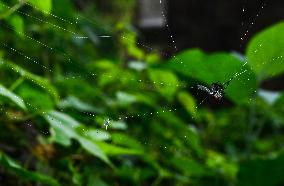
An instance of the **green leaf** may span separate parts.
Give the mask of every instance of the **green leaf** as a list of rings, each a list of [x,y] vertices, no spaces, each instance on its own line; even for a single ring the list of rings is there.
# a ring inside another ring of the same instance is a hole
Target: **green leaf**
[[[184,92],[180,92],[178,95],[178,99],[179,101],[191,115],[195,115],[196,113],[196,104],[194,98],[189,94],[187,92],[183,91]]]
[[[51,135],[49,139],[50,142],[54,142],[60,144],[64,146],[66,146],[66,147],[71,145],[71,138],[64,133],[65,131],[57,129],[59,128],[50,127],[50,131]]]
[[[120,105],[124,106],[128,106],[133,103],[137,101],[136,97],[134,95],[124,92],[119,91],[119,92],[116,93],[117,100]]]
[[[11,62],[3,61],[3,63],[15,72],[21,75],[21,76],[34,83],[48,92],[54,98],[55,102],[58,102],[59,98],[59,96],[55,87],[53,85],[52,86],[48,80],[36,75],[31,73],[17,65]]]
[[[11,100],[12,101],[17,105],[24,110],[26,110],[26,107],[24,102],[23,99],[18,96],[9,90],[5,88],[5,87],[0,84],[0,95],[5,97]]]
[[[150,69],[148,72],[150,78],[157,89],[162,95],[170,100],[172,99],[177,90],[177,86],[179,82],[178,79],[175,74],[169,71],[162,70]]]
[[[126,32],[128,33],[123,33],[121,38],[121,42],[126,48],[129,55],[139,60],[141,60],[145,55],[143,51],[138,47],[137,46],[137,35],[133,32]]]
[[[111,137],[111,135],[109,133],[104,130],[93,129],[89,129],[86,133],[86,136],[89,136],[92,140],[97,141],[105,141],[110,139]]]
[[[45,14],[51,13],[52,7],[52,0],[29,0],[29,3],[34,6],[34,8],[38,9],[44,13],[47,13]]]
[[[66,145],[70,144],[70,139],[74,139],[78,141],[85,150],[102,160],[111,166],[113,165],[111,163],[105,154],[99,146],[93,141],[89,139],[77,132],[79,130],[83,128],[84,128],[84,126],[74,119],[66,114],[55,111],[51,111],[43,115],[44,117],[57,132],[58,134],[66,136],[60,141],[57,139],[61,144]]]
[[[51,126],[59,131],[67,137],[71,139],[71,138],[75,138],[74,139],[78,137],[77,133],[75,129],[80,127],[80,124],[75,120],[66,114],[55,111],[49,111],[43,115],[47,121],[51,124]]]
[[[259,33],[251,39],[247,48],[246,53],[248,60],[253,69],[261,79],[269,78],[280,74],[284,72],[284,52],[283,48],[284,42],[284,21],[268,28],[263,31]]]
[[[102,110],[93,106],[92,105],[82,101],[76,97],[74,96],[69,96],[69,97],[63,100],[59,103],[59,107],[64,108],[68,108],[70,107],[82,112],[99,113],[103,112],[102,111]]]
[[[102,142],[97,142],[98,145],[103,151],[105,153],[108,155],[114,155],[112,156],[117,155],[142,155],[142,151],[135,149],[133,149],[125,148],[113,145]]]
[[[90,153],[95,156],[99,158],[112,167],[113,167],[112,163],[110,161],[106,155],[105,150],[106,149],[102,149],[102,147],[98,146],[99,142],[95,142],[86,138],[80,137],[77,138],[77,139],[83,148]]]
[[[115,133],[111,135],[111,137],[112,141],[116,144],[121,145],[132,148],[140,150],[144,149],[142,147],[142,146],[136,139],[129,136],[125,134],[121,133]]]
[[[21,37],[24,35],[18,33],[23,33],[24,31],[24,23],[23,18],[17,15],[12,15],[11,17],[10,15],[8,22],[9,20],[9,24],[11,24],[16,33],[17,34]]]
[[[164,67],[171,69],[181,74],[186,76],[197,80],[202,81],[209,85],[215,82],[227,82],[231,78],[237,73],[245,72],[233,80],[230,84],[226,91],[226,95],[232,100],[237,103],[241,103],[244,101],[248,100],[255,90],[256,88],[256,78],[254,72],[250,69],[248,65],[243,66],[244,62],[239,59],[231,54],[223,53],[219,53],[207,54],[197,49],[191,49],[183,52],[177,55],[176,58],[171,59]]]
[[[59,186],[60,184],[54,179],[48,176],[41,174],[37,172],[33,172],[28,170],[24,168],[19,164],[8,156],[3,153],[0,150],[0,165],[10,172],[20,177],[24,180],[32,181],[54,186]]]
[[[111,121],[110,127],[111,129],[122,130],[126,130],[128,126],[127,125],[124,121],[120,120],[118,121]]]
[[[40,88],[25,84],[23,84],[19,86],[16,91],[23,99],[27,104],[28,110],[30,111],[37,112],[51,110],[54,108],[54,102],[50,95],[48,93],[41,89]]]

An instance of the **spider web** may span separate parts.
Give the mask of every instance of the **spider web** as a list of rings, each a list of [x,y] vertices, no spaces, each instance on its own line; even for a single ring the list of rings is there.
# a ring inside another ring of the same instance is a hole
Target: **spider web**
[[[92,37],[92,34],[87,35],[83,35],[79,33],[81,29],[79,25],[80,21],[84,20],[87,21],[96,27],[98,25],[95,21],[90,18],[85,17],[79,14],[76,20],[68,20],[57,15],[48,12],[44,12],[54,18],[61,21],[62,25],[67,24],[74,25],[80,28],[75,28],[75,31],[68,29],[63,26],[56,24],[46,18],[37,17],[31,13],[25,13],[20,9],[15,12],[21,15],[32,21],[39,23],[43,23],[55,28],[62,32],[66,32],[72,35],[73,38],[77,40],[90,40],[95,43],[97,42],[98,38]],[[5,22],[1,22],[1,26],[22,37],[33,42],[39,46],[47,49],[49,53],[57,53],[61,54],[67,63],[74,64],[78,64],[71,59],[75,56],[69,53],[70,52],[63,51],[59,48],[48,43],[48,41],[42,41],[26,34],[22,32],[16,30]],[[53,73],[53,70],[48,67],[44,65],[39,61],[19,50],[11,46],[11,44],[6,43],[2,43],[2,46],[10,50],[11,51],[11,55],[15,54],[20,56],[24,58],[29,62],[33,63]],[[175,53],[172,57],[174,58],[176,63],[184,63],[178,59],[177,60],[176,54],[179,50],[176,43],[175,38],[168,23],[167,18],[165,13],[161,8],[161,13],[165,23],[166,27],[166,31],[169,35],[168,39],[174,49]],[[241,48],[245,40],[260,14],[267,4],[264,2],[259,11],[254,19],[247,25],[249,25],[240,39]],[[133,118],[148,117],[154,115],[159,115],[160,112],[152,112],[148,113],[143,113],[135,115],[127,115],[121,116],[115,119],[122,120],[126,120],[129,118]],[[158,51],[155,49],[145,44],[134,41],[128,38],[123,34],[118,36],[136,44],[142,47],[152,51]],[[87,75],[74,76],[63,78],[70,79],[89,77],[96,78],[100,75],[100,76],[104,76],[104,74],[101,74],[89,72]],[[161,109],[161,112],[175,112],[178,108],[170,108],[166,107]],[[231,76],[235,78],[245,73],[245,70],[240,69],[240,70]],[[145,82],[145,80],[139,79],[138,82],[142,82],[150,87],[157,82],[150,82],[152,81]],[[113,37],[107,34],[105,35],[101,35],[98,37],[103,39],[102,42],[104,42],[104,40]],[[1,0],[0,6],[5,7],[10,10],[14,7],[6,6]],[[207,97],[199,102],[196,107],[197,108],[201,105],[206,101]],[[176,86],[186,88],[184,85],[175,85],[164,83],[168,86]],[[30,6],[36,10],[40,11],[37,7],[30,4],[26,4],[26,6]],[[241,11],[244,14],[246,11],[245,5]],[[112,78],[108,73],[105,77]],[[159,0],[162,7],[163,0]],[[164,52],[160,51],[161,54],[168,55]],[[109,30],[104,29],[106,33],[109,33]],[[247,65],[247,61],[246,61],[243,66]],[[138,80],[133,79],[134,82]]]

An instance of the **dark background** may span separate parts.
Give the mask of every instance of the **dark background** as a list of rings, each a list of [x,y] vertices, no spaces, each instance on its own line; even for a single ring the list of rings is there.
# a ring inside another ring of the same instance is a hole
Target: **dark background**
[[[244,46],[251,36],[257,32],[273,24],[283,20],[284,16],[282,7],[284,6],[284,1],[280,0],[267,1],[255,0],[218,0],[214,1],[210,0],[179,0],[177,1],[168,1],[167,7],[168,21],[171,31],[177,43],[178,50],[182,50],[186,48],[191,48],[198,47],[210,52],[223,50],[226,51],[235,51],[244,52]],[[173,50],[168,31],[164,28],[160,28],[158,29],[143,29],[143,33],[146,41],[150,43],[161,43],[163,47],[171,51]],[[244,37],[244,41],[240,40],[243,36],[248,28],[249,30],[247,37]],[[252,27],[248,26],[253,22],[255,23]],[[167,42],[164,38],[168,38]],[[243,13],[243,7],[245,11]]]

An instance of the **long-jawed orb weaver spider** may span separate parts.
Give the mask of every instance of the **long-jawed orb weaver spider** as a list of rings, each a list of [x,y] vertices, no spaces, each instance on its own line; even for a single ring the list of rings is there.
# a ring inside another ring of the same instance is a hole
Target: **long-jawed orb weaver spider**
[[[197,89],[200,90],[204,91],[209,95],[214,97],[214,98],[219,100],[222,99],[225,93],[225,89],[229,86],[230,82],[235,78],[233,76],[230,80],[224,83],[219,82],[219,81],[215,83],[213,83],[208,87],[201,85],[197,85]]]

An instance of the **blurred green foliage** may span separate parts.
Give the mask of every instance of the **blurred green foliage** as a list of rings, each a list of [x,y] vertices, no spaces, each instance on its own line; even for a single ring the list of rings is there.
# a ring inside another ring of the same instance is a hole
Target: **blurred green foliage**
[[[131,23],[137,6],[134,0],[121,1],[117,0],[103,2],[80,1],[80,6],[67,0],[38,0],[0,1],[0,7],[0,79],[0,179],[1,185],[79,185],[97,186],[116,185],[284,185],[283,152],[284,92],[277,92],[277,99],[271,102],[269,94],[261,94],[260,84],[264,80],[283,74],[283,48],[284,38],[283,23],[268,28],[251,39],[244,56],[222,52],[208,54],[198,49],[189,49],[168,60],[161,59],[156,51],[146,52],[137,45],[137,32]],[[198,83],[209,84],[218,81],[225,82],[235,74],[245,72],[232,81],[226,92],[226,99],[229,104],[213,109],[212,103],[200,106],[200,98],[193,93],[191,87]],[[106,118],[111,118],[110,130],[105,130],[103,123]],[[98,37],[103,35],[112,37]]]

